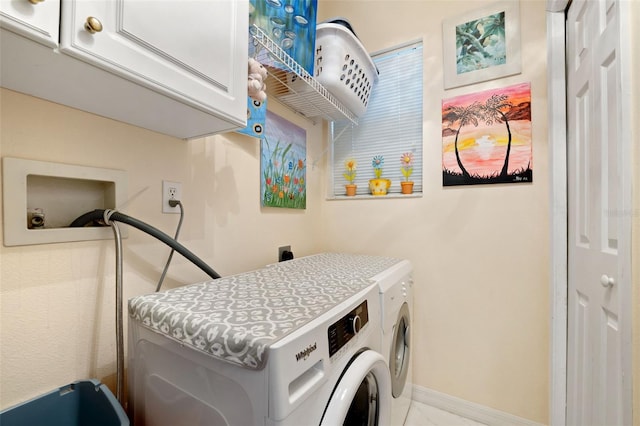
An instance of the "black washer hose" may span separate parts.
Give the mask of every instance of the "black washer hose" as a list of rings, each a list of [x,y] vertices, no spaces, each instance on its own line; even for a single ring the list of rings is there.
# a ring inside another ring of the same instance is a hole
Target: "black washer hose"
[[[127,224],[136,228],[152,236],[168,245],[198,267],[213,279],[222,278],[219,274],[194,254],[176,240],[154,227],[134,218],[116,211],[112,213],[109,219]],[[99,223],[104,226],[104,209],[98,209],[85,213],[74,220],[69,227],[83,227],[89,224],[95,223]]]

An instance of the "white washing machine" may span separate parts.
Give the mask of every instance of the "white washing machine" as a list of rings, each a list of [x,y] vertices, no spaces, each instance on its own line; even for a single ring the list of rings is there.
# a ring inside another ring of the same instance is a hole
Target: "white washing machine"
[[[392,403],[391,426],[402,426],[406,419],[411,404],[413,388],[411,342],[413,307],[413,289],[412,266],[409,261],[404,260],[372,278],[378,283],[381,301],[382,325],[382,352],[389,366],[392,385]]]
[[[130,418],[135,426],[256,425],[278,426],[323,425],[386,425],[390,424],[391,384],[387,363],[381,352],[379,287],[369,280],[335,278],[326,270],[317,273],[275,266],[256,271],[135,298],[129,300],[128,394]]]
[[[392,386],[392,409],[391,426],[403,426],[411,404],[413,387],[411,345],[411,324],[413,313],[413,291],[412,266],[409,261],[390,257],[336,253],[321,253],[277,264],[281,268],[289,268],[298,270],[311,271],[331,270],[334,274],[345,279],[367,279],[378,284],[381,304],[381,329],[382,353],[389,367]]]

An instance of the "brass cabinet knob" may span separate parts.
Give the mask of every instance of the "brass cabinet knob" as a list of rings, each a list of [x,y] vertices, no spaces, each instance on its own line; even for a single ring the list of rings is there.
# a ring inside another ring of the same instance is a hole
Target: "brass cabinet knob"
[[[45,0],[27,0],[31,3],[35,5],[40,3],[44,1]]]
[[[84,27],[89,33],[93,34],[97,32],[101,32],[103,28],[102,24],[101,23],[97,18],[91,16],[86,19],[86,21]]]

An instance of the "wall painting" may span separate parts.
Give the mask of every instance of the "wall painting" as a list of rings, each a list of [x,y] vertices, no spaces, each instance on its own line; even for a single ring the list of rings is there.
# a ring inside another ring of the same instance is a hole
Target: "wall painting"
[[[532,182],[531,90],[529,82],[516,85],[458,96],[442,101],[442,165],[444,186],[502,183],[525,183]]]
[[[466,12],[443,21],[443,66],[444,88],[448,89],[521,73],[520,19],[519,2],[515,0],[502,0],[479,9]]]
[[[266,122],[263,136],[261,140],[261,202],[263,206],[300,209],[306,209],[306,130],[299,127],[279,116],[267,110],[266,115]]]

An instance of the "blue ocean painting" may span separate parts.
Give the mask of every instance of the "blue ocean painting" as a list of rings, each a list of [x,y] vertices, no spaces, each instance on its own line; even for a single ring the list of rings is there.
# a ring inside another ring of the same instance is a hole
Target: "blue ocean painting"
[[[290,56],[311,75],[313,75],[314,65],[314,56],[316,32],[317,0],[250,0],[250,12],[249,25],[255,25],[264,31],[269,38],[275,42]],[[249,56],[255,57],[259,48],[255,46],[250,37],[249,50]],[[275,60],[270,63],[262,64],[287,70]]]

